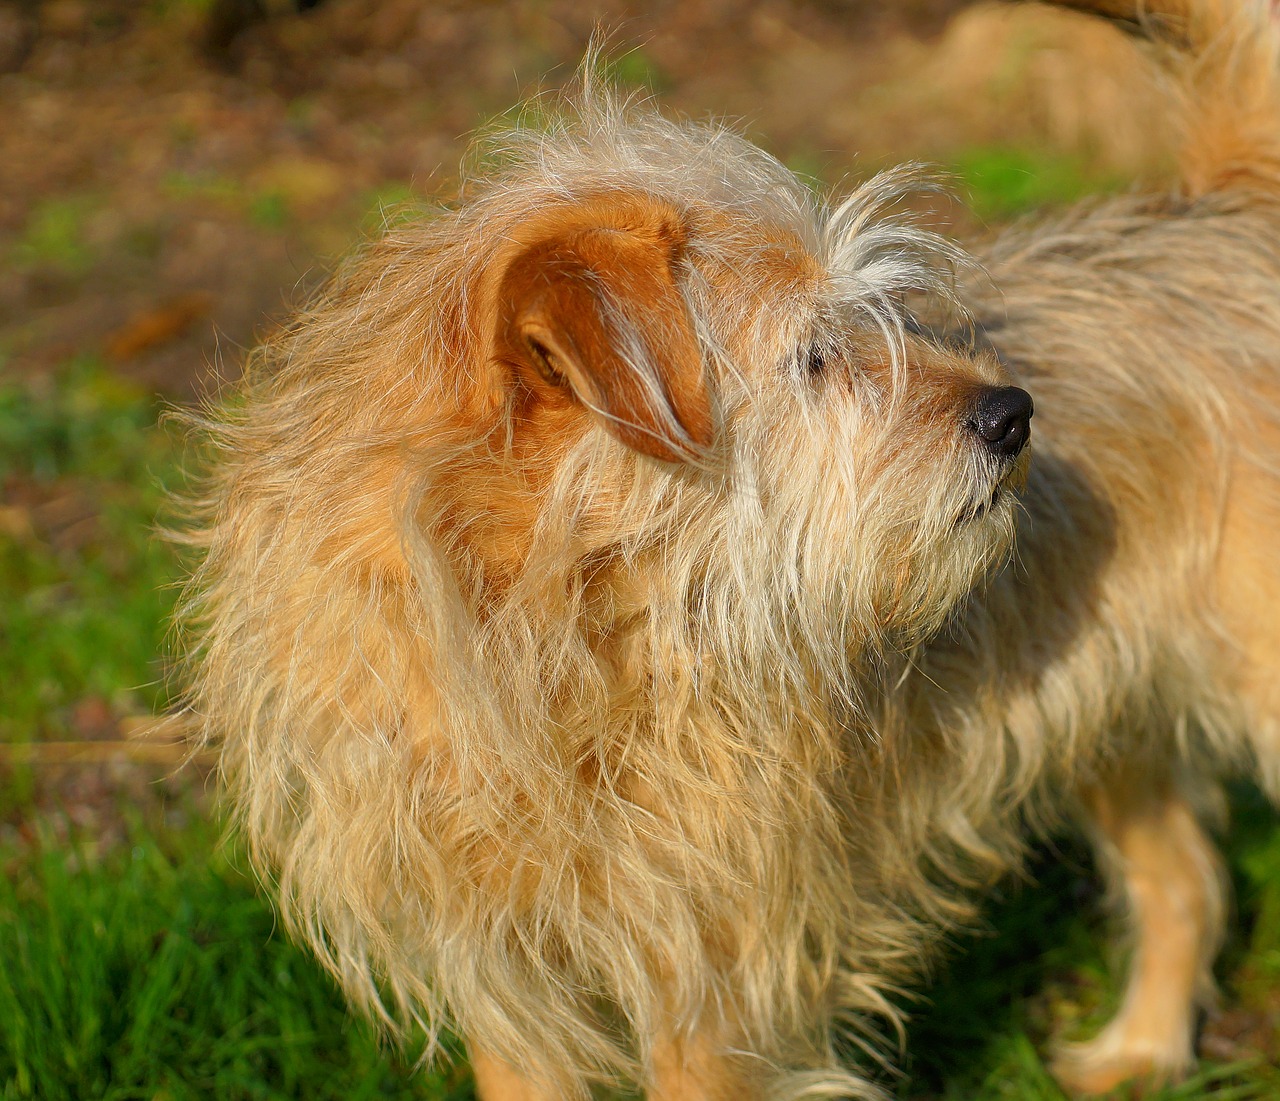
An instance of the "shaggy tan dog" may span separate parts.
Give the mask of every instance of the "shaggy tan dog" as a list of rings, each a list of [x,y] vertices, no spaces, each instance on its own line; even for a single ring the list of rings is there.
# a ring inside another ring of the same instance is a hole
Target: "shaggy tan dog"
[[[255,859],[277,879],[283,914],[364,1008],[462,1032],[485,1099],[583,1097],[591,1081],[641,1082],[653,1097],[749,1097],[765,1087],[859,1089],[829,1054],[831,1019],[886,1011],[882,988],[910,962],[920,930],[886,895],[921,879],[895,818],[925,819],[890,790],[907,765],[857,723],[865,674],[886,649],[933,632],[1013,537],[1013,495],[1032,407],[988,352],[957,351],[908,332],[903,297],[944,292],[959,252],[890,213],[917,179],[903,172],[875,178],[832,212],[771,157],[720,130],[679,125],[594,90],[559,124],[501,135],[500,163],[468,182],[458,206],[397,229],[353,262],[290,332],[256,354],[240,398],[211,427],[221,443],[207,498],[207,556],[192,586],[201,630],[193,706],[221,747],[224,778]]]
[[[1008,569],[958,621],[952,642],[927,651],[881,726],[941,738],[958,761],[952,818],[974,834],[960,845],[998,870],[1008,858],[1010,811],[1027,803],[1038,817],[1073,811],[1088,828],[1132,926],[1133,950],[1128,990],[1116,1019],[1092,1042],[1060,1051],[1058,1077],[1077,1092],[1100,1092],[1130,1077],[1174,1078],[1192,1066],[1195,1013],[1213,994],[1211,966],[1223,934],[1225,876],[1204,827],[1220,814],[1217,777],[1240,768],[1259,775],[1273,797],[1280,796],[1280,25],[1275,4],[1260,0],[1078,0],[1067,5],[1111,16],[1156,42],[1185,130],[1177,194],[1115,200],[1005,235],[983,259],[991,280],[962,295],[976,319],[976,347],[993,348],[1037,401],[1037,448],[1018,536],[1017,567]]]
[[[1186,195],[1117,202],[1003,241],[988,260],[1004,297],[960,281],[978,327],[953,326],[945,307],[964,255],[893,213],[916,174],[882,175],[830,211],[774,160],[721,130],[676,124],[592,90],[559,122],[509,133],[454,207],[397,229],[354,261],[294,327],[255,355],[240,398],[208,423],[217,440],[200,534],[208,550],[190,588],[195,713],[217,744],[237,818],[287,920],[366,1010],[464,1035],[484,1101],[584,1098],[594,1083],[628,1082],[663,1100],[875,1095],[834,1053],[841,1033],[871,1045],[891,986],[911,978],[930,930],[965,913],[967,888],[1017,863],[1021,808],[1089,810],[1141,934],[1130,997],[1113,1027],[1061,1066],[1080,1089],[1187,1065],[1193,1001],[1205,993],[1222,910],[1216,859],[1198,824],[1214,763],[1280,754],[1275,489],[1280,440],[1280,138],[1273,31],[1264,6],[1220,0],[1165,28],[1190,50]],[[1018,564],[977,597],[973,586],[1008,556],[1032,408],[1008,372],[1034,385],[1048,431],[1027,497]],[[952,630],[905,674],[901,658],[951,622]]]

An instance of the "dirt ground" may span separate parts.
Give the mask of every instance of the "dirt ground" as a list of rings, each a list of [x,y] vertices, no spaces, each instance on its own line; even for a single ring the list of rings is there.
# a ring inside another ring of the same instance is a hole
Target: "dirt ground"
[[[42,373],[76,356],[98,355],[160,394],[181,399],[236,371],[244,349],[309,292],[358,237],[377,231],[380,210],[414,196],[449,195],[469,134],[530,95],[568,83],[593,34],[606,32],[618,80],[653,87],[666,107],[689,116],[732,119],[792,166],[831,181],[904,156],[946,160],[966,148],[1004,142],[1056,145],[1128,174],[1158,163],[1162,139],[1147,122],[1129,45],[1107,28],[1028,5],[971,8],[955,0],[591,0],[325,0],[301,12],[286,0],[11,0],[0,3],[0,364]]]

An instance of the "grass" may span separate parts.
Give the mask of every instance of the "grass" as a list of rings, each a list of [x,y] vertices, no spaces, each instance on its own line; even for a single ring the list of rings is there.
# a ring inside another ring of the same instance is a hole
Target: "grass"
[[[370,1026],[347,1015],[328,975],[282,937],[235,849],[218,846],[218,831],[192,798],[184,827],[128,804],[114,810],[126,821],[122,843],[107,845],[90,836],[57,836],[49,826],[60,799],[22,770],[0,770],[0,1100],[185,1099],[381,1098],[459,1101],[472,1095],[466,1069],[414,1072],[412,1044],[404,1054],[381,1042]],[[20,380],[0,374],[0,717],[0,739],[13,742],[74,737],[77,708],[86,697],[103,698],[118,718],[164,705],[160,651],[179,563],[150,530],[166,492],[180,482],[181,440],[158,423],[158,403],[87,359],[51,378]],[[1087,1032],[1116,999],[1100,950],[1095,906],[1081,893],[1083,857],[1069,852],[1047,856],[1035,870],[1039,886],[1013,889],[990,910],[988,932],[958,944],[948,972],[919,1005],[909,1034],[908,1077],[893,1085],[902,1101],[1062,1101],[1040,1058],[1047,1033],[1063,1025]],[[1231,1005],[1262,1017],[1275,1008],[1280,982],[1280,827],[1256,791],[1236,792],[1237,823],[1227,846],[1240,909],[1223,965]],[[1197,1079],[1147,1101],[1252,1101],[1280,1097],[1280,1072],[1275,1067],[1207,1065]]]
[[[947,168],[957,182],[957,189],[978,217],[989,222],[998,222],[1028,213],[1065,204],[1084,194],[1098,194],[1122,190],[1128,182],[1124,178],[1103,173],[1084,159],[1059,152],[994,146],[974,148],[959,154]]]
[[[195,829],[186,837],[163,840],[139,830],[129,844],[96,861],[75,848],[43,842],[18,860],[19,877],[0,880],[0,990],[0,1013],[5,1039],[0,1045],[0,1097],[63,1101],[147,1099],[286,1099],[349,1101],[430,1099],[461,1101],[472,1096],[465,1070],[414,1073],[410,1063],[378,1040],[371,1026],[348,1015],[335,988],[313,963],[275,931],[273,914],[235,860],[215,851],[211,829]]]
[[[1132,180],[1101,168],[1090,158],[1057,150],[997,145],[985,145],[963,149],[934,166],[946,188],[983,223],[997,227],[1024,216],[1059,209],[1081,197],[1120,193],[1132,186]],[[788,151],[783,163],[818,195],[838,200],[850,182],[846,179],[833,189],[834,174],[829,155],[810,146],[801,145]]]
[[[68,737],[74,707],[90,696],[103,698],[124,713],[147,714],[164,701],[159,656],[177,567],[171,552],[152,536],[153,521],[175,472],[175,441],[156,424],[158,407],[144,394],[87,360],[70,365],[60,376],[20,384],[0,378],[0,481],[5,487],[4,536],[0,538],[0,592],[5,628],[0,634],[0,741]]]
[[[36,204],[8,258],[19,269],[47,266],[71,275],[82,274],[92,265],[93,253],[87,241],[85,224],[94,204],[88,196],[50,198]]]

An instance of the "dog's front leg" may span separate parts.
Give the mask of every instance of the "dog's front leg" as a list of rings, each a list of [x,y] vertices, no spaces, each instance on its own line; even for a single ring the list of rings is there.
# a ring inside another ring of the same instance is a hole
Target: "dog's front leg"
[[[1129,976],[1120,1010],[1098,1036],[1086,1043],[1063,1046],[1053,1071],[1067,1090],[1084,1095],[1104,1092],[1127,1080],[1165,1081],[1180,1077],[1192,1068],[1196,1009],[1213,995],[1211,967],[1221,940],[1224,909],[1224,874],[1219,856],[1200,823],[1190,801],[1172,783],[1156,784],[1135,770],[1092,792],[1086,800],[1101,868],[1123,899],[1133,944]]]
[[[648,1101],[755,1101],[763,1095],[760,1085],[748,1072],[747,1060],[739,1053],[730,1052],[718,1033],[679,1039],[666,1034],[655,1042],[651,1063],[650,1080],[645,1095]],[[556,1088],[542,1084],[527,1068],[519,1069],[473,1044],[468,1044],[468,1051],[479,1101],[564,1101]]]
[[[563,1101],[556,1091],[538,1082],[526,1069],[522,1070],[492,1055],[475,1045],[468,1043],[468,1056],[475,1079],[478,1101]]]
[[[704,1029],[687,1038],[678,1038],[670,1034],[661,1036],[655,1046],[652,1062],[651,1083],[646,1095],[647,1101],[756,1101],[764,1095],[759,1076],[760,1063],[741,1053],[740,1046],[730,1042],[724,1029]]]

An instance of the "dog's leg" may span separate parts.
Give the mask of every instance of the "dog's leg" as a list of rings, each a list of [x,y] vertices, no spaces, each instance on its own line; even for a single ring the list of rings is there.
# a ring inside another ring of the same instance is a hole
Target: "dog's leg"
[[[478,1101],[562,1101],[554,1090],[543,1086],[510,1064],[489,1054],[482,1049],[468,1044],[468,1055],[475,1079]]]
[[[752,1075],[744,1057],[731,1054],[730,1047],[719,1033],[702,1032],[682,1041],[669,1036],[661,1038],[655,1048],[652,1069],[652,1083],[646,1094],[648,1101],[755,1101],[764,1095],[759,1083]]]
[[[722,1045],[703,1035],[684,1040],[662,1037],[655,1046],[652,1060],[651,1083],[645,1095],[648,1101],[754,1101],[762,1095],[759,1086],[751,1081],[740,1057],[722,1052]],[[468,1045],[469,1058],[476,1084],[479,1101],[563,1101],[558,1093],[504,1061],[473,1045]]]
[[[1095,1039],[1062,1048],[1053,1070],[1066,1089],[1081,1094],[1101,1093],[1129,1079],[1172,1080],[1188,1072],[1194,1061],[1193,1043],[1197,1008],[1213,996],[1212,963],[1221,941],[1224,912],[1224,875],[1220,858],[1187,799],[1172,783],[1153,787],[1150,780],[1129,773],[1105,787],[1094,790],[1087,800],[1102,869],[1123,896],[1133,941],[1130,972],[1120,1011]]]

